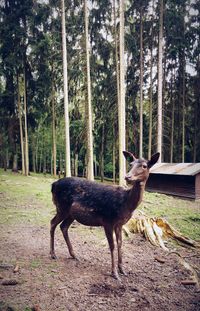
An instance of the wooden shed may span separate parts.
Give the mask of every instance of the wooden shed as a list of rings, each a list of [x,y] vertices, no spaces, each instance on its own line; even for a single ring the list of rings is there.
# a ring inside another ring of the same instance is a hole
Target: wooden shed
[[[150,171],[150,175],[147,184],[146,189],[149,191],[162,193],[196,200],[200,199],[200,163],[159,163],[154,165]]]

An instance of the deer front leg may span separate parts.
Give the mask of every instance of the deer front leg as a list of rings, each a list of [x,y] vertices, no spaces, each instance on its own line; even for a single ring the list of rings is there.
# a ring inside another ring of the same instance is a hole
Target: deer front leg
[[[114,250],[115,244],[114,246],[113,231],[113,227],[111,226],[104,226],[105,233],[107,238],[111,254],[112,273],[111,273],[113,277],[119,280],[120,280],[117,269],[116,268],[115,260],[114,255]]]
[[[55,230],[57,226],[63,219],[61,216],[62,215],[56,214],[56,216],[51,220],[50,225],[50,254],[52,259],[56,259],[56,257],[54,247],[54,238]]]
[[[74,220],[74,218],[70,217],[66,219],[65,219],[60,226],[62,232],[65,240],[68,247],[69,252],[72,258],[75,259],[76,259],[76,257],[74,253],[73,248],[70,241],[68,233],[68,230],[70,226]]]
[[[122,226],[116,226],[115,228],[115,232],[117,244],[118,250],[118,269],[121,274],[126,275],[126,274],[123,269],[122,262]]]

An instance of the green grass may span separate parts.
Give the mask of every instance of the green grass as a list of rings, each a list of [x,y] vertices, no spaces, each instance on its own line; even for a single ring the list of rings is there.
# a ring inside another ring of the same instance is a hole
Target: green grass
[[[31,176],[26,177],[9,171],[5,172],[0,169],[0,224],[26,224],[49,225],[49,221],[55,213],[55,208],[53,205],[51,195],[51,183],[55,180],[50,176],[45,177],[41,174],[31,174]],[[200,202],[196,202],[188,200],[184,200],[177,198],[155,193],[150,193],[146,192],[144,198],[143,202],[140,207],[148,216],[163,217],[167,219],[170,223],[173,226],[182,233],[196,240],[200,240]]]

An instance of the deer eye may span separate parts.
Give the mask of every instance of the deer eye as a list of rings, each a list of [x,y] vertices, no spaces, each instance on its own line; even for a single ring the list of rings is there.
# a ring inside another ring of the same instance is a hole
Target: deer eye
[[[142,167],[144,169],[148,168],[147,167],[147,164],[143,164]]]

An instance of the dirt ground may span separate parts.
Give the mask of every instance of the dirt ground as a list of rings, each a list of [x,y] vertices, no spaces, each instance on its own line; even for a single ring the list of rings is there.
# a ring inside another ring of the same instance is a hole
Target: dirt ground
[[[72,311],[79,310],[83,311],[90,310],[139,310],[143,311],[147,310],[168,311],[178,310],[183,311],[195,311],[200,310],[200,291],[198,285],[183,285],[182,281],[191,279],[192,273],[181,262],[177,252],[197,271],[200,271],[200,255],[197,251],[180,247],[175,251],[168,254],[160,249],[152,246],[141,236],[137,235],[130,239],[124,239],[123,250],[124,266],[128,276],[121,276],[121,283],[110,276],[110,254],[103,234],[98,228],[87,228],[75,223],[70,230],[70,237],[79,261],[70,259],[64,240],[58,227],[56,233],[56,245],[57,260],[50,259],[49,252],[49,224],[43,226],[39,225],[27,224],[7,225],[6,223],[0,227],[0,310],[39,311]],[[13,280],[13,285],[3,285],[8,280]],[[14,273],[13,270],[17,263],[19,271]],[[171,244],[171,249],[175,250],[175,246]],[[162,263],[156,259],[163,259]]]

